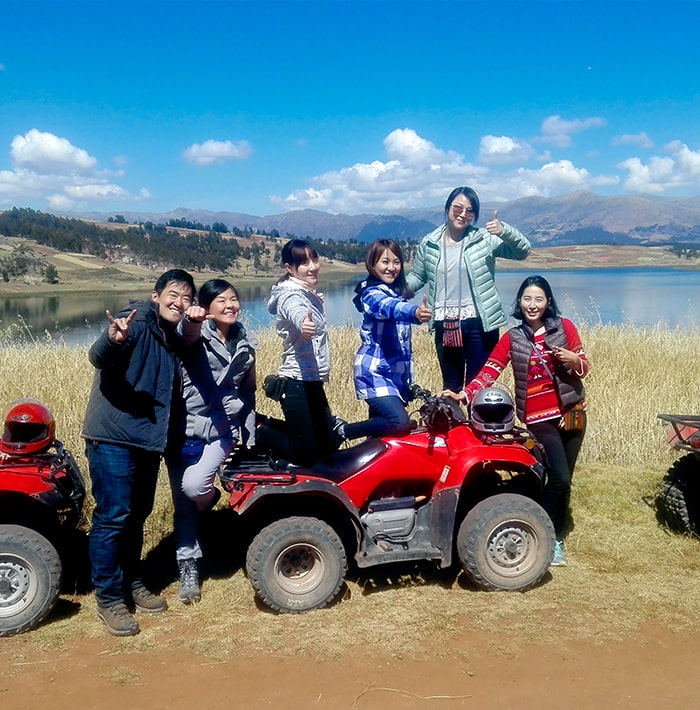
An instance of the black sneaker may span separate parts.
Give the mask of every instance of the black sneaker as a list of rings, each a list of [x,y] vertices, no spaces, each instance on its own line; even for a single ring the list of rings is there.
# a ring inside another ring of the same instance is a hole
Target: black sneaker
[[[167,603],[165,599],[151,592],[144,586],[132,587],[132,597],[136,610],[147,613],[159,613],[167,610]]]
[[[138,634],[140,630],[139,624],[124,602],[120,602],[116,604],[108,607],[97,606],[96,612],[97,616],[106,627],[110,634],[117,636],[129,636]]]
[[[334,417],[334,420],[332,428],[332,441],[333,447],[336,451],[347,439],[345,432],[345,426],[348,422],[338,417]]]
[[[199,579],[198,568],[196,559],[190,558],[191,559],[178,560],[179,576],[180,583],[178,596],[181,602],[185,604],[189,604],[201,601],[201,591],[199,583]]]

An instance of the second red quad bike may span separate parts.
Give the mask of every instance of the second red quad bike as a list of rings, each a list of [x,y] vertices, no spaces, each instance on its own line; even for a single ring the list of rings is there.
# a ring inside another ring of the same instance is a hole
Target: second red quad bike
[[[544,471],[536,444],[527,430],[514,426],[514,408],[510,394],[496,387],[481,391],[471,406],[471,423],[460,420],[450,403],[414,386],[413,395],[423,401],[419,414],[422,426],[404,437],[371,439],[337,453],[332,464],[307,469],[292,467],[274,471],[266,462],[251,463],[230,461],[222,470],[222,481],[230,493],[230,504],[250,532],[246,558],[246,572],[261,602],[277,612],[302,612],[326,606],[338,596],[344,583],[349,558],[360,568],[394,562],[430,560],[442,568],[452,565],[455,554],[468,577],[481,589],[524,591],[539,583],[546,574],[553,555],[555,536],[552,523],[540,503]]]
[[[673,449],[685,453],[669,469],[661,484],[661,489],[656,500],[658,516],[672,531],[700,536],[700,416],[686,415],[659,414],[658,418],[669,425],[667,441]]]
[[[55,421],[49,410],[37,400],[24,399],[14,402],[7,413],[0,443],[0,638],[35,628],[49,614],[59,597],[64,563],[69,556],[71,536],[79,522],[85,494],[83,478],[71,453],[55,437]]]

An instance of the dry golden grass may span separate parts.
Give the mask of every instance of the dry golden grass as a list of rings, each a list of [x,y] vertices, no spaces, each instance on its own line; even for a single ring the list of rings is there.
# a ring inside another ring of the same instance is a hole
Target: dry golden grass
[[[663,412],[700,414],[695,365],[700,348],[700,331],[637,329],[626,326],[601,326],[580,329],[593,369],[587,382],[590,426],[574,479],[572,498],[573,528],[567,543],[571,565],[554,571],[542,586],[523,594],[476,592],[456,570],[440,572],[428,564],[374,569],[350,577],[342,602],[328,609],[299,616],[277,616],[258,610],[241,566],[231,518],[222,501],[211,517],[218,538],[232,541],[211,551],[212,569],[204,583],[202,603],[189,609],[177,602],[171,532],[171,506],[165,476],[159,488],[156,509],[148,523],[149,561],[168,569],[164,579],[171,612],[143,621],[139,637],[114,641],[125,651],[182,644],[218,659],[246,652],[340,656],[351,648],[372,647],[396,654],[447,653],[455,636],[470,627],[493,633],[494,644],[572,638],[610,640],[651,622],[672,629],[700,629],[700,540],[670,534],[658,524],[649,502],[674,456],[664,442],[664,431],[655,414]],[[79,432],[93,374],[84,350],[54,344],[5,345],[0,351],[0,401],[4,405],[19,396],[33,396],[45,402],[56,415],[58,432],[87,473]],[[365,406],[355,400],[352,384],[352,358],[358,343],[357,331],[348,327],[332,329],[333,379],[327,390],[333,411],[351,420],[365,415]],[[94,618],[92,595],[75,595],[71,601],[82,606],[77,613],[58,612],[53,621],[32,632],[26,642],[49,650],[83,637],[105,634]],[[440,383],[432,341],[425,328],[417,328],[414,337],[417,381],[437,391]],[[276,335],[270,330],[259,333],[258,370],[260,377],[276,369],[280,350]],[[278,405],[261,397],[258,408],[266,413],[279,414]]]

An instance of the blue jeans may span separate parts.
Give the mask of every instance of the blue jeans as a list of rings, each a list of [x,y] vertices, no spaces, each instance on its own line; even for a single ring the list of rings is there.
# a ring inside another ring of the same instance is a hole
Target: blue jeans
[[[445,347],[442,342],[444,329],[442,321],[435,321],[435,341],[437,355],[443,379],[443,389],[448,389],[459,393],[479,372],[497,343],[499,338],[498,329],[491,331],[485,332],[479,318],[469,318],[461,321],[462,341],[462,347]]]
[[[160,454],[132,447],[89,441],[85,444],[92,485],[92,494],[95,501],[89,543],[93,583],[98,605],[108,607],[128,599],[130,590],[142,584],[140,569],[144,524],[152,510],[160,462]]]
[[[348,439],[367,437],[401,436],[411,431],[412,423],[402,400],[397,396],[386,396],[367,399],[369,417],[366,421],[346,424],[344,428],[345,434]]]

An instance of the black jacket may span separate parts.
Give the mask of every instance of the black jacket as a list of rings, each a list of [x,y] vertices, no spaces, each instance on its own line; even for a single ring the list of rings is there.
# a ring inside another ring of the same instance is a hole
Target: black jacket
[[[106,329],[89,350],[89,359],[97,369],[88,403],[82,434],[85,439],[138,448],[162,453],[166,446],[173,390],[180,382],[178,363],[168,336],[173,337],[174,329],[168,324],[164,327],[160,324],[157,304],[150,301],[136,301],[115,317],[126,317],[134,308],[138,313],[130,325],[127,340],[121,344],[109,340]]]

